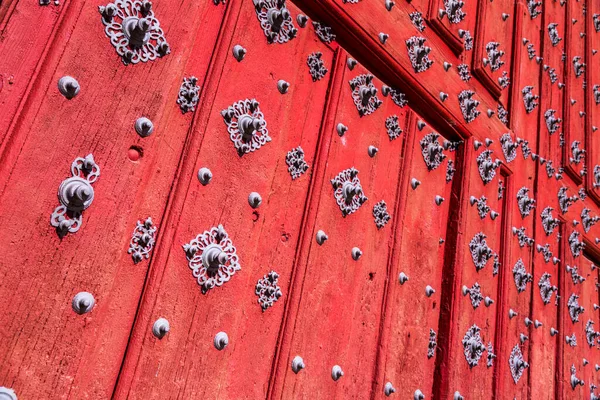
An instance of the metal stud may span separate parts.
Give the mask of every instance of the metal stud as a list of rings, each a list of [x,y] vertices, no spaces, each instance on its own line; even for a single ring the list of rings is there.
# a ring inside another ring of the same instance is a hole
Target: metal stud
[[[534,322],[534,326],[536,329],[542,326],[544,325],[540,322],[540,321],[536,319]]]
[[[459,393],[461,392],[457,391],[454,393],[453,400],[464,400],[464,397]]]
[[[255,209],[259,207],[261,205],[262,201],[262,199],[259,193],[255,192],[251,192],[249,195],[248,200],[249,205],[253,208]]]
[[[516,316],[518,316],[518,313],[511,309],[509,309],[509,319],[511,319],[515,317]]]
[[[284,80],[279,80],[277,84],[278,90],[281,94],[283,94],[287,93],[289,88],[290,84]]]
[[[510,17],[510,14],[504,13],[502,15],[502,20],[505,21]]]
[[[151,135],[154,129],[153,122],[152,124],[151,120],[145,117],[139,117],[135,122],[134,126],[137,133],[142,137],[147,137]]]
[[[440,92],[439,95],[440,100],[443,102],[448,98],[448,94],[444,92]]]
[[[441,196],[440,195],[436,195],[435,197],[435,201],[436,205],[440,206],[445,199]]]
[[[558,330],[554,329],[556,328],[551,328],[550,331],[550,335],[552,336],[556,336],[554,335],[558,334]]]
[[[17,396],[14,390],[6,387],[1,386],[3,387],[0,387],[0,399],[7,400],[18,400]]]
[[[411,186],[414,191],[421,183],[420,181],[415,178],[412,178],[411,181]]]
[[[385,44],[389,37],[389,35],[385,33],[381,32],[380,32],[378,36],[381,43],[384,44]]]
[[[408,282],[409,278],[404,272],[400,272],[398,279],[400,284],[403,285],[407,280]]]
[[[235,59],[239,62],[243,60],[247,52],[247,51],[245,48],[238,44],[233,47],[232,52]]]
[[[198,179],[203,186],[205,186],[209,184],[212,179],[213,175],[209,168],[203,167],[198,170],[198,171],[197,175]]]
[[[425,397],[423,393],[418,389],[414,392],[414,400],[421,400],[425,399]]]
[[[216,349],[220,351],[224,349],[229,344],[229,340],[228,335],[224,332],[218,332],[215,336],[213,342],[214,345]]]
[[[435,292],[435,290],[429,285],[427,285],[425,289],[425,292],[427,297],[431,297]]]
[[[489,296],[486,296],[484,299],[484,303],[486,307],[490,307],[494,302]]]
[[[156,338],[161,339],[168,333],[170,329],[170,325],[168,321],[164,318],[160,318],[155,321],[152,328],[152,332]]]
[[[346,63],[348,68],[352,71],[357,64],[357,62],[356,60],[352,58],[348,58]]]
[[[291,365],[292,371],[296,374],[298,374],[301,370],[305,368],[305,365],[303,359],[298,355],[296,355],[292,361]]]
[[[70,76],[64,76],[59,79],[58,83],[58,87],[59,91],[63,96],[69,100],[73,98],[78,94],[80,90],[80,86],[77,80]]]
[[[348,127],[341,123],[338,123],[336,128],[337,132],[340,137],[344,135],[348,130]]]
[[[357,247],[353,247],[351,252],[352,256],[352,257],[355,261],[359,259],[362,255],[363,254],[361,250]]]
[[[320,230],[319,230],[316,235],[316,240],[319,245],[323,245],[326,240],[328,240],[328,237],[324,231]]]
[[[389,397],[392,394],[396,392],[396,390],[393,386],[391,382],[387,382],[384,387],[384,394]]]
[[[448,71],[452,66],[452,64],[448,62],[444,62],[443,65],[444,70],[447,72],[448,72]]]
[[[527,317],[524,320],[524,322],[527,328],[528,327],[534,322],[532,320]]]
[[[520,343],[523,344],[530,338],[526,335],[522,333],[520,335]]]
[[[338,365],[334,365],[332,368],[331,375],[333,380],[336,381],[341,378],[344,374],[342,368]]]
[[[296,20],[298,24],[301,28],[304,28],[306,25],[308,21],[308,17],[307,16],[302,14],[298,14],[296,18]]]
[[[372,145],[370,145],[368,149],[368,153],[371,158],[373,158],[379,150],[378,148]]]
[[[88,292],[78,292],[72,300],[72,308],[77,314],[81,315],[90,312],[93,308],[95,304],[95,300],[92,294]]]
[[[417,126],[420,132],[421,131],[422,131],[426,125],[425,121],[419,120],[418,119]]]

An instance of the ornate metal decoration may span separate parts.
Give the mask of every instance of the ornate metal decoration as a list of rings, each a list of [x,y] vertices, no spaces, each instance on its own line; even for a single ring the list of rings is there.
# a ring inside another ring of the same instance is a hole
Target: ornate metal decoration
[[[469,247],[471,253],[472,259],[477,271],[479,271],[484,268],[488,260],[493,256],[493,252],[488,246],[486,240],[486,235],[480,232],[474,236],[470,242]]]
[[[600,32],[600,14],[593,14],[593,21],[594,27],[596,32]]]
[[[493,367],[493,360],[497,357],[494,352],[492,342],[489,342],[487,348],[487,361],[486,365],[488,369],[489,368]]]
[[[344,217],[358,210],[363,203],[367,201],[367,197],[363,193],[358,176],[357,177],[359,171],[353,167],[342,171],[334,178],[331,181],[334,191],[334,196],[339,207]]]
[[[525,369],[529,367],[528,363],[524,361],[522,353],[519,344],[516,344],[512,350],[509,359],[509,364],[512,376],[516,385],[521,377]]]
[[[551,275],[548,273],[544,273],[541,278],[538,284],[540,290],[540,294],[544,304],[548,304],[550,303],[553,292],[557,292],[558,288],[550,283],[550,279]]]
[[[591,217],[589,213],[592,211],[588,208],[584,208],[582,211],[581,216],[581,221],[585,232],[588,233],[592,226],[596,224],[600,219],[600,217],[599,216]]]
[[[461,0],[444,0],[445,12],[447,16],[450,23],[453,24],[458,24],[466,17],[466,13],[463,12],[462,7],[464,6],[464,2]]]
[[[462,341],[464,353],[467,362],[470,368],[477,366],[482,355],[486,348],[482,341],[480,334],[480,328],[474,324],[469,329],[466,333]]]
[[[79,292],[73,297],[71,305],[74,312],[81,315],[88,313],[92,311],[96,302],[94,297],[91,293],[87,292]]]
[[[581,56],[575,56],[572,61],[573,65],[573,69],[576,77],[578,78],[579,77],[584,73],[586,64],[581,62]]]
[[[409,16],[413,25],[416,27],[419,32],[423,32],[425,29],[425,25],[422,23],[424,22],[421,13],[417,11],[410,13]]]
[[[569,235],[568,241],[572,254],[575,258],[580,256],[581,252],[585,247],[585,243],[579,240],[580,233],[576,231],[573,231],[570,236]]]
[[[477,106],[481,103],[478,101],[473,99],[474,92],[470,90],[463,90],[458,96],[459,103],[464,119],[468,123],[472,122],[481,112],[477,110]]]
[[[600,85],[594,85],[593,88],[593,92],[595,103],[596,105],[600,104]]]
[[[234,274],[241,269],[235,247],[222,225],[220,225],[198,235],[188,243],[183,246],[189,266],[193,274],[201,288],[203,294],[216,286],[222,286],[225,282],[229,281]]]
[[[177,101],[183,114],[191,111],[195,111],[195,108],[199,100],[199,94],[200,88],[197,84],[197,78],[193,76],[188,77],[190,78],[184,78],[182,84],[181,84]]]
[[[528,0],[527,4],[528,10],[530,14],[530,18],[533,20],[534,19],[539,15],[540,15],[542,11],[538,8],[542,6],[542,2],[540,1],[532,0]]]
[[[477,205],[478,213],[481,219],[484,219],[491,210],[490,208],[487,204],[487,199],[486,197],[482,195],[478,200],[475,196],[471,196],[470,201],[471,205]]]
[[[586,339],[589,346],[591,348],[595,346],[596,339],[600,336],[600,332],[596,332],[593,327],[594,323],[592,320],[588,320],[585,327]]]
[[[531,43],[530,42],[527,46],[528,56],[529,60],[533,60],[536,56],[536,52],[533,44]]]
[[[505,158],[507,162],[511,162],[515,159],[517,155],[517,151],[516,151],[519,146],[518,142],[513,141],[510,133],[505,133],[499,138],[501,145]]]
[[[76,96],[80,91],[80,86],[77,80],[70,76],[64,76],[59,79],[58,84],[58,90],[66,99],[70,100]]]
[[[432,132],[426,135],[421,139],[420,144],[423,158],[427,167],[429,171],[431,171],[439,167],[441,163],[446,157],[443,151],[443,148],[438,141],[440,135]]]
[[[533,86],[527,86],[522,89],[523,98],[525,109],[528,114],[532,112],[538,105],[537,99],[538,101],[539,97],[540,96],[532,94]]]
[[[546,164],[546,170],[548,178],[552,178],[553,177],[556,170],[554,169],[552,160],[548,160]]]
[[[531,211],[535,206],[535,200],[529,197],[528,194],[530,190],[525,187],[523,187],[518,191],[517,196],[518,206],[522,217],[524,218],[529,215]]]
[[[492,161],[491,157],[492,151],[490,150],[484,150],[477,158],[478,169],[483,182],[486,184],[492,181],[495,176],[496,172],[495,170],[500,166],[500,160]]]
[[[565,338],[567,344],[571,347],[575,347],[577,346],[577,342],[575,333],[574,333],[570,336],[567,335]]]
[[[546,207],[540,215],[542,220],[542,224],[545,232],[547,236],[550,236],[553,232],[555,228],[559,226],[559,221],[557,218],[553,218],[552,214],[553,208],[551,207]]]
[[[581,201],[585,200],[586,196],[585,187],[584,189],[583,187],[578,190],[578,196]]]
[[[313,21],[313,26],[315,30],[315,33],[323,43],[327,43],[328,44],[335,40],[336,39],[336,35],[332,31],[331,27],[327,26],[322,23],[315,21]]]
[[[170,53],[170,49],[158,20],[154,15],[151,2],[147,0],[116,0],[104,6],[99,6],[99,11],[102,16],[101,20],[105,27],[105,32],[125,65],[151,61]]]
[[[563,214],[567,212],[569,207],[575,202],[579,200],[579,197],[576,195],[571,196],[567,196],[566,191],[567,191],[567,187],[561,187],[558,192],[558,198],[559,206]]]
[[[257,17],[269,43],[285,43],[297,36],[297,30],[293,24],[293,20],[289,11],[286,7],[285,0],[253,0]]]
[[[498,254],[494,254],[493,265],[493,276],[496,276],[499,272],[499,268],[501,267],[501,263],[500,263]]]
[[[267,310],[268,308],[273,306],[276,301],[282,296],[281,290],[278,284],[278,280],[279,276],[275,271],[270,271],[269,273],[263,276],[263,278],[259,279],[256,285],[255,292],[259,299],[257,300],[261,307],[263,312]]]
[[[359,113],[360,117],[371,114],[382,105],[382,101],[376,96],[377,90],[372,82],[373,78],[373,75],[367,74],[361,74],[349,81],[352,92],[352,97]]]
[[[578,274],[578,267],[576,266],[571,266],[567,265],[566,267],[567,273],[570,273],[571,275],[572,280],[575,285],[581,283],[586,280],[585,279],[585,278]]]
[[[425,71],[430,68],[434,61],[428,58],[431,48],[425,46],[426,39],[422,37],[413,36],[406,41],[408,51],[408,55],[414,70],[418,73]]]
[[[390,139],[390,141],[398,138],[403,131],[402,130],[399,125],[398,117],[397,115],[393,115],[391,116],[390,116],[386,119],[385,124],[388,136]]]
[[[507,71],[503,71],[502,76],[498,78],[498,83],[502,89],[504,89],[510,85],[510,79]]]
[[[559,35],[557,28],[558,24],[559,23],[550,23],[547,28],[548,30],[549,37],[553,46],[557,46],[562,39]]]
[[[490,42],[486,44],[487,59],[484,59],[484,65],[489,64],[492,72],[497,71],[501,66],[505,64],[501,59],[505,52],[497,49],[501,45],[497,42]]]
[[[457,67],[459,74],[460,79],[466,82],[470,80],[471,78],[470,71],[469,73],[469,68],[467,64],[458,64]]]
[[[570,162],[572,163],[579,164],[584,156],[586,152],[584,149],[579,149],[580,142],[576,140],[574,141],[573,141],[571,145],[571,149],[572,157],[570,158]]]
[[[600,187],[600,165],[595,165],[594,168],[594,180],[593,187],[596,188]]]
[[[148,259],[151,251],[155,243],[155,237],[157,229],[152,220],[149,216],[143,223],[138,220],[131,239],[128,253],[132,254],[132,258],[135,264],[141,262],[144,258]]]
[[[436,332],[432,329],[430,328],[429,342],[428,347],[427,358],[430,359],[435,356],[435,351],[437,344],[437,336]]]
[[[548,244],[542,245],[544,246],[537,244],[537,249],[538,253],[541,253],[543,257],[545,262],[548,263],[552,258],[553,254],[550,249],[550,245]]]
[[[519,294],[520,293],[526,290],[526,286],[528,282],[532,282],[533,276],[526,272],[524,264],[521,258],[519,258],[515,265],[513,269],[513,275],[516,286]]]
[[[240,156],[257,150],[271,140],[268,133],[267,126],[264,116],[259,107],[259,102],[254,99],[245,99],[237,102],[220,112],[227,127],[230,138]]]
[[[497,109],[497,114],[498,118],[503,124],[507,125],[508,123],[508,111],[500,104],[498,104]]]
[[[529,142],[527,140],[519,139],[518,138],[517,142],[520,143],[522,150],[523,158],[526,159],[532,154],[531,150],[529,146]]]
[[[469,294],[470,299],[473,307],[475,310],[480,305],[484,298],[482,294],[481,295],[481,290],[480,286],[477,282],[470,288],[466,287],[468,286],[463,286],[462,290],[463,294],[464,295]]]
[[[573,391],[579,385],[584,386],[584,381],[576,377],[576,369],[574,365],[575,364],[573,364],[570,370],[571,372],[571,376],[570,380]]]
[[[558,130],[559,126],[562,121],[561,118],[559,118],[555,117],[556,110],[550,109],[548,109],[544,114],[546,124],[549,134],[553,134]]]
[[[309,166],[306,162],[304,156],[304,152],[300,145],[298,147],[289,151],[286,156],[286,163],[288,166],[288,170],[293,180],[298,178],[308,170]]]
[[[517,236],[519,243],[519,244],[521,248],[527,245],[530,247],[534,244],[534,240],[526,235],[525,232],[525,227],[522,227],[518,229],[514,226],[512,230],[513,234]]]
[[[325,67],[322,58],[321,60],[322,54],[321,52],[314,52],[309,55],[307,60],[307,64],[309,67],[309,72],[313,80],[316,81],[322,79],[328,71]]]
[[[452,179],[456,170],[454,166],[454,162],[452,160],[448,160],[447,164],[446,175],[446,183],[449,183]]]
[[[92,204],[94,197],[94,190],[91,185],[95,182],[100,174],[100,168],[95,162],[92,154],[88,154],[85,158],[79,157],[75,159],[71,165],[71,172],[72,176],[62,181],[58,191],[58,197],[60,205],[56,207],[51,216],[50,222],[52,226],[56,228],[57,233],[61,239],[69,233],[75,233],[80,229],[82,222],[82,212]]]
[[[503,198],[503,194],[505,189],[505,187],[502,180],[499,180],[498,185],[498,200],[502,199]]]
[[[549,78],[552,84],[553,84],[558,80],[558,76],[555,68],[550,68],[548,71]]]
[[[378,229],[382,228],[388,223],[391,218],[387,210],[387,206],[384,200],[382,200],[376,204],[373,209],[373,215],[375,219],[375,223]]]
[[[391,98],[394,103],[398,106],[402,108],[408,104],[408,102],[405,97],[405,94],[399,91],[401,90],[394,88],[393,88],[386,86],[385,85],[382,89],[382,93],[385,97],[386,96],[390,95]]]
[[[573,323],[578,322],[579,320],[579,315],[585,311],[583,307],[578,304],[578,300],[579,296],[573,293],[569,298],[567,304],[567,306],[569,310],[569,314]]]

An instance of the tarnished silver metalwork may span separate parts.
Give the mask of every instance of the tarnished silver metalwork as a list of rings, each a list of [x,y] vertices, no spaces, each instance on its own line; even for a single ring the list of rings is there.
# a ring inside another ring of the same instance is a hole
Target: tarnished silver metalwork
[[[385,125],[387,132],[388,136],[390,139],[390,141],[398,138],[403,131],[402,130],[399,125],[398,116],[396,115],[390,115],[385,121]]]
[[[575,56],[572,61],[573,65],[573,71],[578,79],[585,71],[586,64],[581,62],[581,56]]]
[[[577,373],[574,363],[571,367],[570,371],[571,373],[570,381],[572,389],[575,390],[578,385],[583,386],[584,386],[584,381],[576,377],[576,371]]]
[[[447,164],[446,173],[446,183],[449,183],[452,179],[456,170],[454,166],[454,162],[452,160],[448,160]]]
[[[547,28],[550,40],[553,46],[557,46],[562,39],[559,35],[557,27],[558,27],[558,23],[550,23]]]
[[[5,400],[18,400],[17,396],[14,390],[13,389],[2,386],[0,386],[0,399]],[[40,5],[45,5],[49,4],[49,0],[40,0]],[[58,0],[55,0],[55,5],[59,5],[59,4]],[[41,3],[44,2],[43,4]]]
[[[571,151],[572,157],[570,157],[570,162],[575,164],[579,164],[582,160],[586,152],[584,149],[579,148],[580,142],[576,140],[572,142],[571,147]]]
[[[487,66],[488,63],[492,72],[497,71],[501,66],[505,64],[501,59],[505,52],[498,49],[501,43],[491,41],[487,43],[486,48],[487,56],[489,57],[483,59],[483,65]]]
[[[494,254],[493,259],[493,268],[492,272],[493,276],[494,276],[498,275],[501,265],[500,261],[499,256],[498,254]]]
[[[232,278],[235,273],[241,269],[235,247],[222,225],[220,225],[198,235],[188,243],[183,246],[189,266],[193,274],[201,288],[203,294],[216,286],[221,286]]]
[[[490,211],[491,210],[489,206],[487,204],[487,199],[486,197],[482,195],[479,199],[474,196],[470,196],[470,202],[471,206],[477,205],[477,207],[478,213],[481,219],[484,219]]]
[[[373,209],[373,214],[377,228],[380,229],[384,227],[388,223],[391,218],[387,210],[387,206],[384,200],[382,200],[376,204]]]
[[[335,381],[339,380],[344,374],[342,369],[339,365],[335,365],[332,367],[331,376],[334,381]]]
[[[565,336],[565,340],[567,344],[571,347],[575,347],[577,346],[577,342],[575,333],[574,333],[570,336]]]
[[[540,294],[544,304],[549,304],[553,293],[558,291],[557,287],[552,285],[550,281],[551,274],[547,273],[544,273],[541,278],[538,284],[540,290]]]
[[[486,367],[489,368],[493,367],[493,363],[495,358],[497,357],[494,351],[492,342],[488,342],[487,351],[487,360]]]
[[[309,67],[309,72],[313,80],[313,81],[317,81],[323,78],[328,71],[325,67],[322,58],[322,52],[314,52],[309,55],[307,60],[307,64]]]
[[[528,282],[532,282],[533,276],[526,272],[525,266],[521,258],[519,258],[516,263],[513,269],[513,275],[516,286],[519,293],[525,291]]]
[[[537,244],[537,249],[538,253],[541,253],[546,263],[550,261],[552,259],[552,255],[553,255],[550,249],[550,245],[548,244],[543,245]]]
[[[232,53],[235,59],[239,62],[241,62],[244,58],[247,52],[247,50],[243,47],[241,45],[237,44],[232,48]]]
[[[519,143],[521,147],[523,156],[524,159],[528,159],[528,157],[532,154],[531,150],[529,146],[529,142],[526,140],[519,138],[517,138],[517,143]]]
[[[382,101],[377,96],[378,91],[373,84],[373,75],[369,74],[361,74],[349,81],[352,92],[352,96],[354,103],[357,108],[360,117],[371,114],[382,105]]]
[[[502,76],[498,78],[498,82],[499,86],[503,89],[507,88],[510,84],[510,78],[507,71],[503,71]]]
[[[367,201],[367,197],[363,193],[359,178],[357,176],[359,171],[353,167],[342,171],[334,178],[330,180],[334,190],[334,196],[339,207],[344,217],[358,210],[363,203]]]
[[[163,318],[158,318],[154,323],[152,329],[152,331],[153,335],[159,339],[162,339],[170,330],[170,325],[167,319]]]
[[[144,258],[148,259],[151,251],[155,243],[155,239],[157,228],[153,223],[152,219],[149,217],[143,222],[138,220],[131,239],[128,253],[132,255],[132,258],[135,264],[141,262]]]
[[[512,229],[512,234],[517,236],[519,242],[519,246],[522,248],[526,245],[530,247],[532,247],[534,243],[534,242],[533,238],[529,237],[525,234],[525,227],[518,228],[514,227]]]
[[[51,225],[56,228],[57,233],[61,238],[65,236],[69,233],[75,233],[80,229],[82,222],[82,212],[92,204],[94,197],[94,191],[92,184],[96,181],[100,174],[100,168],[95,162],[92,154],[88,154],[85,158],[79,157],[75,159],[71,165],[71,177],[64,180],[60,185],[58,191],[58,197],[60,205],[56,207],[50,218]]]
[[[58,87],[59,91],[63,96],[69,100],[73,98],[78,94],[80,90],[80,86],[77,80],[70,76],[64,76],[59,79],[58,83]]]
[[[593,20],[594,28],[596,32],[600,32],[600,14],[593,14]]]
[[[396,392],[396,390],[393,386],[391,382],[386,382],[385,386],[384,387],[384,394],[389,397],[392,394]]]
[[[304,152],[300,145],[298,147],[289,151],[286,156],[286,163],[288,166],[288,170],[293,180],[298,178],[308,170],[309,166],[305,160],[304,156]]]
[[[578,274],[578,267],[576,266],[571,266],[567,265],[566,268],[567,274],[568,272],[571,276],[572,280],[575,285],[578,284],[583,283],[586,279],[582,276]]]
[[[416,27],[419,32],[423,32],[425,29],[424,21],[420,12],[416,11],[411,13],[410,12],[409,16],[413,25]]]
[[[579,296],[573,293],[572,293],[568,300],[567,305],[572,322],[574,323],[579,321],[579,315],[585,311],[584,307],[580,306],[578,302]]]
[[[327,43],[328,44],[335,40],[336,36],[333,32],[331,28],[332,27],[327,26],[320,22],[314,21],[313,22],[313,26],[315,30],[315,33],[323,43]]]
[[[562,119],[560,118],[555,117],[556,110],[550,109],[548,109],[544,114],[547,129],[548,129],[549,134],[554,134],[559,128],[562,121]]]
[[[595,189],[599,187],[600,187],[600,165],[595,165],[594,168],[593,172],[594,174],[594,181],[593,186]]]
[[[297,30],[293,24],[293,20],[289,11],[286,7],[286,0],[253,0],[257,17],[265,35],[269,43],[285,43],[297,36]]]
[[[463,350],[466,360],[470,368],[477,366],[482,355],[486,348],[482,341],[480,334],[480,328],[474,324],[468,330],[462,340]]]
[[[530,44],[527,44],[527,48],[529,60],[533,60],[536,56],[536,52],[533,44],[532,43],[528,43]]]
[[[220,112],[227,127],[230,139],[234,144],[237,151],[240,156],[257,150],[262,146],[271,141],[264,116],[259,107],[259,102],[254,99],[245,99],[237,102]]]
[[[197,84],[197,79],[195,76],[191,76],[188,78],[184,78],[179,91],[177,102],[179,105],[182,113],[184,114],[191,111],[195,111],[195,108],[199,100],[199,94],[200,88]]]
[[[408,104],[408,102],[405,97],[405,94],[400,91],[399,89],[390,87],[384,85],[382,88],[382,94],[387,97],[389,95],[394,103],[398,106],[402,108]]]
[[[427,355],[427,358],[430,359],[435,356],[435,352],[437,344],[437,336],[436,332],[432,329],[430,329],[429,340]]]
[[[473,49],[474,39],[471,34],[470,31],[466,30],[460,30],[459,28],[459,35],[463,40],[463,46],[465,50],[466,51],[470,51]]]
[[[578,195],[574,195],[569,197],[566,193],[567,189],[568,188],[564,186],[559,189],[558,194],[558,198],[559,206],[563,214],[567,212],[569,207],[575,202],[579,200],[579,196]]]
[[[482,294],[481,293],[481,288],[480,286],[476,281],[471,288],[469,288],[465,285],[463,285],[462,290],[462,291],[463,296],[469,295],[472,305],[474,309],[478,308],[484,298]]]
[[[498,118],[503,124],[507,125],[508,123],[508,112],[504,107],[503,105],[499,104],[498,103],[497,110],[497,114]]]
[[[91,293],[87,292],[79,292],[73,297],[72,302],[72,308],[74,312],[80,315],[91,312],[95,304],[95,298]]]
[[[542,1],[530,0],[527,1],[527,6],[530,16],[531,19],[535,19],[536,17],[542,13],[541,9],[539,8],[543,5]]]
[[[466,17],[466,13],[462,9],[464,6],[464,2],[461,0],[444,0],[444,5],[445,9],[441,10],[440,15],[447,15],[448,20],[452,24],[458,24]]]
[[[271,271],[260,279],[258,281],[255,288],[255,293],[258,297],[257,301],[261,307],[263,312],[274,305],[274,304],[282,295],[281,289],[278,284],[278,280],[279,276],[275,271]]]
[[[586,207],[582,210],[581,217],[582,226],[583,226],[585,232],[588,233],[592,226],[596,224],[600,219],[600,216],[596,216],[592,217],[590,215],[590,209]]]
[[[510,133],[505,133],[499,138],[501,145],[505,158],[507,162],[512,162],[516,158],[517,154],[517,149],[519,146],[518,142],[512,140]]]
[[[502,180],[499,180],[498,183],[498,200],[502,199],[503,198],[503,194],[505,189],[505,187]]]
[[[406,45],[408,50],[408,55],[414,70],[417,73],[423,72],[430,68],[433,63],[433,60],[430,60],[428,55],[432,49],[425,45],[426,39],[422,37],[413,36],[406,41]]]
[[[580,233],[574,230],[570,235],[568,239],[569,246],[571,250],[572,254],[575,258],[580,256],[581,252],[585,247],[585,243],[583,241],[579,241]]]
[[[117,0],[104,6],[98,7],[105,30],[107,36],[125,65],[151,61],[170,53],[170,49],[158,20],[154,15],[151,2],[147,0]]]
[[[476,159],[478,165],[478,169],[483,182],[486,184],[492,181],[496,174],[496,170],[500,165],[501,161],[497,159],[493,162],[491,157],[492,151],[488,149],[483,151]]]
[[[600,104],[600,85],[597,85],[597,84],[593,86],[593,92],[594,100],[596,105]]]
[[[471,78],[471,76],[468,65],[466,64],[460,64],[456,66],[459,73],[459,77],[464,81],[469,81]]]
[[[532,91],[533,90],[533,86],[525,86],[522,90],[523,100],[526,112],[529,114],[530,113],[538,106],[538,104],[537,100],[539,99],[539,95],[534,95]]]
[[[305,368],[305,365],[303,359],[298,355],[296,355],[292,361],[291,366],[293,372],[297,374],[298,373],[303,369]]]
[[[521,216],[524,218],[529,215],[531,211],[535,206],[535,200],[529,197],[527,193],[531,190],[525,187],[521,187],[517,193],[517,197],[518,205],[520,212]]]
[[[596,341],[597,338],[600,337],[600,332],[595,331],[594,326],[593,328],[594,323],[591,319],[587,321],[585,329],[586,336],[586,340],[590,348],[591,348],[595,347]]]
[[[479,271],[484,268],[488,260],[493,257],[493,252],[488,246],[486,240],[486,235],[480,232],[474,236],[470,242],[469,247],[471,253],[472,259],[477,271]]]
[[[144,137],[144,138],[149,136],[153,133],[154,129],[154,126],[151,120],[146,117],[141,117],[136,120],[134,124],[134,128],[138,134],[139,136]]]
[[[220,351],[225,349],[228,345],[229,344],[229,340],[228,335],[224,332],[218,332],[215,336],[213,340],[213,343],[216,349]]]
[[[439,167],[441,163],[446,157],[443,151],[444,150],[438,139],[440,135],[432,132],[426,135],[421,139],[420,143],[422,155],[429,172]]]
[[[516,385],[521,377],[525,369],[529,367],[529,364],[523,359],[523,355],[520,348],[519,344],[516,344],[512,350],[509,359],[509,365],[512,377]]]
[[[557,79],[558,81],[558,76],[555,68],[550,68],[548,71],[549,78],[552,84],[556,83]]]

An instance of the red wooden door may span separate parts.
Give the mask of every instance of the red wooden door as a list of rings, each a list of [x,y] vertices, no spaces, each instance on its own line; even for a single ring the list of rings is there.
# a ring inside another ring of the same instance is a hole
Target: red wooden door
[[[600,5],[589,1],[566,2],[445,0],[384,1],[358,0],[241,0],[173,3],[167,0],[97,3],[81,0],[38,3],[13,0],[0,3],[0,336],[0,398],[134,398],[289,399],[293,398],[544,399],[597,398],[599,337],[600,179],[597,106],[600,95],[597,59]]]

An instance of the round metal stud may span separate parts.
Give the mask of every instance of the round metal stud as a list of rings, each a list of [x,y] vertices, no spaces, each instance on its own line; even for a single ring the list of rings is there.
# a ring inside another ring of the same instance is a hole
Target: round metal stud
[[[363,254],[361,250],[357,247],[353,247],[351,252],[352,256],[352,257],[354,260],[358,260],[362,255]]]
[[[459,393],[461,392],[457,391],[454,393],[453,400],[464,400],[464,397]]]
[[[373,158],[379,150],[378,148],[372,145],[370,145],[368,149],[368,153],[371,158]]]
[[[288,91],[290,85],[287,81],[283,80],[279,80],[277,84],[278,90],[281,94],[286,94]]]
[[[80,90],[80,86],[77,80],[70,76],[64,76],[59,79],[58,84],[58,88],[60,93],[66,98],[70,100],[78,94]]]
[[[204,168],[200,168],[197,174],[198,179],[203,186],[204,186],[208,185],[211,181],[213,176],[209,168],[203,167]]]
[[[388,11],[391,11],[395,4],[396,3],[392,0],[385,0],[385,6]]]
[[[155,321],[152,328],[152,332],[156,338],[161,339],[168,333],[170,329],[170,325],[167,319],[163,318],[160,318]]]
[[[213,342],[216,349],[220,351],[224,349],[228,346],[229,341],[228,336],[225,332],[218,332],[215,336]]]
[[[554,335],[558,334],[558,330],[554,329],[556,328],[551,328],[550,331],[550,335],[552,336],[556,336]]]
[[[484,300],[484,303],[486,307],[490,307],[494,302],[490,297],[486,296]]]
[[[323,245],[323,244],[327,239],[328,241],[328,237],[324,231],[320,230],[319,230],[316,235],[316,240],[319,245]]]
[[[303,368],[304,370],[305,366],[303,359],[298,354],[297,357],[296,355],[292,361],[291,366],[291,367],[294,373],[299,373]]]
[[[414,400],[421,400],[425,399],[425,397],[423,393],[418,388],[414,393]]]
[[[78,292],[72,300],[72,308],[76,313],[81,315],[90,312],[93,308],[95,304],[95,300],[92,294],[88,292]]]
[[[261,205],[262,201],[262,199],[259,193],[255,192],[251,192],[248,198],[248,202],[251,207],[255,209],[259,207]]]
[[[384,44],[385,44],[389,37],[389,35],[382,32],[381,31],[378,36],[381,43]]]
[[[357,64],[357,62],[356,60],[352,58],[348,58],[346,63],[348,68],[352,71]]]
[[[429,285],[427,285],[425,289],[425,293],[427,297],[431,297],[435,292],[435,290]]]
[[[399,275],[398,279],[400,284],[403,285],[407,280],[408,282],[409,278],[404,272],[400,272]]]
[[[509,309],[509,319],[511,319],[516,316],[518,316],[518,313],[511,309]]]
[[[444,70],[447,72],[452,66],[452,64],[448,62],[444,62],[443,65]]]
[[[306,25],[308,21],[308,17],[307,16],[302,14],[298,14],[296,20],[298,24],[301,28],[304,28]]]
[[[415,178],[412,178],[411,181],[411,186],[414,191],[421,183],[420,181]]]
[[[331,375],[333,380],[336,381],[342,377],[344,375],[343,371],[339,365],[335,365],[332,368],[332,370]]]
[[[440,92],[439,95],[440,100],[443,102],[448,98],[448,94],[444,92]]]
[[[445,200],[442,196],[438,195],[435,196],[435,201],[436,205],[440,206],[443,202]]]
[[[4,387],[0,387],[0,400],[18,400],[16,393],[12,389]]]
[[[247,50],[243,47],[240,45],[235,45],[232,50],[233,55],[235,59],[239,62],[243,60],[247,52]]]
[[[393,386],[391,382],[387,382],[384,387],[384,394],[389,397],[392,394],[396,392],[396,390]]]
[[[135,122],[134,126],[137,133],[142,137],[147,137],[151,135],[154,129],[154,128],[153,124],[151,120],[145,117],[139,117]]]
[[[348,127],[341,123],[338,123],[336,128],[337,132],[340,137],[344,135],[348,130]]]

